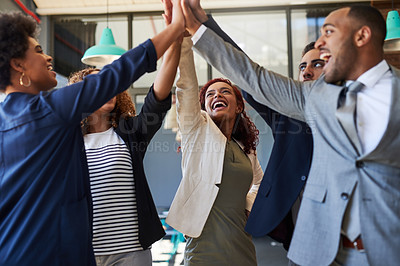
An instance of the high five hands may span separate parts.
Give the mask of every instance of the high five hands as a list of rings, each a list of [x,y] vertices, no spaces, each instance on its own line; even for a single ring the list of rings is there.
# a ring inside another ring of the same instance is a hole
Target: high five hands
[[[183,11],[184,20],[186,27],[187,31],[192,35],[196,32],[201,25],[202,22],[205,22],[208,18],[206,14],[202,8],[200,4],[200,0],[162,0],[164,7],[164,12],[163,17],[167,24],[174,20],[174,16],[181,16]]]

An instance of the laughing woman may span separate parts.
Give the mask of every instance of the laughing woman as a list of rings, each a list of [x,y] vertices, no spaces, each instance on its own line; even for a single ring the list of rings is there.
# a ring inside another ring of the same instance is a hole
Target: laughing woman
[[[244,109],[244,102],[239,90],[226,79],[215,79],[208,82],[201,90],[199,95],[190,38],[184,38],[179,66],[180,76],[177,82],[177,108],[179,125],[182,135],[182,166],[183,178],[171,206],[166,222],[173,227],[187,236],[187,242],[184,255],[185,265],[256,265],[255,249],[250,236],[244,230],[245,223],[258,189],[263,173],[257,158],[255,149],[258,139],[258,131],[247,115]]]
[[[56,74],[53,70],[52,58],[45,53],[36,39],[37,25],[33,19],[20,13],[0,13],[0,91],[5,92],[6,98],[0,105],[0,265],[71,265],[82,266],[95,265],[91,239],[91,223],[92,211],[88,172],[80,124],[83,117],[95,111],[117,94],[127,89],[132,83],[146,72],[155,71],[157,60],[165,51],[184,31],[184,23],[179,5],[174,4],[174,22],[164,30],[150,40],[127,52],[111,64],[104,67],[99,74],[88,77],[85,81],[55,90],[50,90],[57,85]]]

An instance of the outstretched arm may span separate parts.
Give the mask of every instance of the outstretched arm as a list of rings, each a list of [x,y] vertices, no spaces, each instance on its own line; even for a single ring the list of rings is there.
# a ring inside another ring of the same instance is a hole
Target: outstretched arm
[[[57,113],[59,117],[69,125],[78,123],[85,117],[89,115],[101,107],[106,102],[119,93],[125,90],[135,81],[145,73],[154,71],[156,67],[156,60],[161,57],[171,44],[179,38],[185,29],[185,24],[181,6],[179,0],[173,0],[173,18],[171,24],[165,29],[153,38],[128,51],[117,60],[102,69],[99,74],[94,75],[90,75],[83,81],[54,91],[47,97],[49,105]],[[57,104],[61,102],[65,104]]]
[[[194,34],[195,41],[194,50],[197,52],[218,70],[241,88],[251,94],[254,98],[258,102],[276,110],[281,113],[295,118],[300,120],[304,120],[304,107],[305,99],[308,95],[311,89],[312,84],[303,84],[267,70],[254,62],[244,53],[235,48],[230,44],[226,42],[212,31],[201,25],[199,21],[195,18],[191,9],[184,1],[181,1],[183,13],[184,13],[186,26],[190,33]]]
[[[179,76],[176,83],[177,89],[176,88],[177,102],[177,116],[180,129],[183,135],[187,134],[194,128],[195,128],[200,120],[200,108],[197,78],[195,68],[192,47],[192,42],[189,36],[186,36],[183,40],[183,42],[181,46],[179,66]],[[162,0],[164,7],[164,19],[168,22],[173,15],[172,8],[172,0]]]
[[[185,30],[185,22],[180,2],[180,0],[171,0],[172,4],[172,14],[171,23],[162,31],[151,39],[157,53],[157,58],[160,58],[164,53],[178,37],[179,39],[181,35]]]
[[[182,135],[189,134],[190,131],[198,126],[201,121],[199,95],[197,78],[194,63],[194,59],[192,47],[192,42],[190,37],[185,37],[182,46],[181,56],[179,64],[179,77],[176,83],[177,88],[176,92],[177,98],[177,111],[179,127]]]
[[[192,12],[196,19],[208,28],[212,30],[226,42],[229,43],[237,49],[244,52],[230,37],[226,32],[224,32],[211,15],[207,15],[203,8],[202,8],[200,4],[200,0],[188,0],[188,4]],[[249,94],[246,91],[242,90],[242,94],[245,99],[260,115],[266,122],[270,126],[272,127],[273,119],[278,113],[264,105],[258,102]]]
[[[177,69],[179,63],[180,55],[182,40],[183,36],[181,36],[170,46],[164,55],[162,65],[158,73],[154,82],[154,93],[157,100],[160,101],[164,100],[169,94],[171,90],[176,75]],[[168,1],[163,1],[164,5],[164,9],[167,10],[163,16],[167,27],[171,26],[172,16],[172,3]]]
[[[160,101],[164,100],[170,93],[173,84],[175,79],[176,74],[180,56],[181,44],[179,41],[175,41],[169,48],[164,55],[162,65],[155,79],[154,84],[154,93],[157,100]]]

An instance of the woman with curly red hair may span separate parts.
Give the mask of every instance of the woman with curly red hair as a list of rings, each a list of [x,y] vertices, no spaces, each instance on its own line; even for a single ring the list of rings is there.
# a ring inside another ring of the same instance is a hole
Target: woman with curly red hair
[[[161,126],[166,113],[171,106],[170,90],[173,84],[179,60],[181,39],[173,44],[165,54],[163,62],[154,83],[145,99],[141,112],[137,115],[131,98],[127,91],[118,94],[81,122],[90,180],[90,185],[93,202],[93,245],[97,266],[117,265],[152,265],[151,244],[163,237],[165,234],[158,216],[145,175],[143,161],[147,146],[155,134]],[[96,74],[101,70],[93,68],[87,68],[71,75],[70,83],[80,82],[90,75]]]
[[[255,149],[258,141],[258,131],[253,123],[246,114],[244,102],[240,91],[228,80],[219,78],[211,80],[202,88],[199,93],[193,58],[192,46],[190,38],[185,38],[182,47],[179,66],[180,76],[177,82],[177,110],[179,127],[182,135],[182,169],[183,177],[170,209],[166,222],[173,227],[187,236],[184,259],[186,265],[256,265],[255,249],[250,235],[245,232],[244,228],[258,189],[263,173],[257,158]]]
[[[214,94],[208,91],[209,87],[216,83],[227,83],[225,84],[217,84],[223,87],[228,85],[232,90],[236,98],[238,110],[241,110],[239,114],[236,115],[235,122],[234,126],[231,133],[233,138],[241,142],[245,153],[249,154],[251,150],[255,150],[258,143],[258,136],[259,132],[255,125],[247,115],[245,108],[244,100],[242,95],[240,91],[236,86],[232,85],[231,81],[227,79],[220,78],[216,78],[209,81],[201,88],[199,100],[201,105],[201,109],[208,112],[206,108],[206,99]],[[229,120],[225,120],[220,122],[216,119],[212,119],[216,122],[220,124],[220,130],[223,122],[227,122]],[[211,109],[209,114],[212,112]]]

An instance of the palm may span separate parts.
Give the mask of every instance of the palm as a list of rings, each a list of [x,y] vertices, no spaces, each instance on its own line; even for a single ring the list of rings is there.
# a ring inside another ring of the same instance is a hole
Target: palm
[[[185,20],[182,11],[179,1],[180,0],[172,0],[172,22],[174,23],[181,24],[184,28],[185,22]]]

